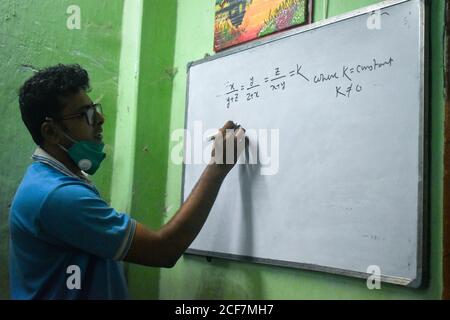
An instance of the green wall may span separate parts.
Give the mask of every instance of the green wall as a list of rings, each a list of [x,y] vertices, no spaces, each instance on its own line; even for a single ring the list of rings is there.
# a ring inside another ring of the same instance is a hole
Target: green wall
[[[431,189],[430,232],[431,236],[430,269],[430,279],[428,285],[421,289],[411,289],[382,283],[382,290],[368,290],[364,280],[315,272],[215,259],[210,263],[199,257],[183,257],[173,269],[155,269],[129,266],[130,291],[134,298],[186,299],[433,299],[440,298],[442,287],[442,195],[443,94],[443,52],[442,43],[444,8],[444,0],[433,0],[431,11],[431,120]],[[143,46],[142,56],[151,60],[155,58],[157,72],[152,74],[145,80],[160,88],[159,96],[145,98],[140,108],[150,108],[161,115],[160,119],[163,129],[167,129],[166,117],[170,117],[169,131],[184,127],[184,117],[186,82],[186,63],[203,58],[205,54],[213,54],[214,0],[179,0],[176,18],[176,33],[174,54],[172,45],[173,37],[169,36],[162,41],[163,47],[157,48]],[[167,157],[164,163],[157,158],[150,162],[152,149],[167,155],[166,143],[171,147],[166,132],[159,132],[160,128],[149,126],[147,131],[138,132],[137,140],[150,143],[152,136],[162,138],[155,144],[149,144],[150,152],[147,156],[137,146],[137,156],[134,187],[137,193],[145,190],[148,194],[133,197],[133,214],[138,220],[142,218],[153,227],[170,218],[179,207],[181,179],[181,166],[172,164]],[[328,17],[343,13],[378,2],[374,0],[330,0],[328,8]],[[171,102],[167,96],[169,83],[157,76],[161,74],[160,62],[153,54],[156,50],[169,60],[174,58],[174,69],[178,70],[174,78]],[[161,18],[146,12],[144,16],[144,32],[149,32],[161,24]],[[324,18],[324,0],[315,0],[314,22]],[[146,118],[152,121],[150,109]],[[151,130],[159,130],[154,135]],[[159,202],[165,197],[165,203]],[[152,167],[157,162],[157,168]]]
[[[136,146],[134,156],[134,170],[131,211],[133,217],[153,229],[157,229],[167,215],[165,204],[166,192],[165,188],[167,177],[169,151],[168,147],[171,110],[172,84],[174,73],[174,52],[176,27],[176,0],[145,0],[143,5],[139,86],[136,128]],[[128,271],[129,286],[131,287],[135,297],[152,298],[158,298],[160,272],[159,268],[152,268],[130,265]]]
[[[0,299],[8,298],[8,258],[7,254],[8,240],[8,209],[16,189],[21,180],[27,166],[31,162],[30,158],[35,146],[20,118],[17,94],[19,86],[33,73],[27,64],[39,68],[60,63],[78,63],[87,69],[90,74],[93,89],[90,95],[93,100],[99,99],[103,105],[106,116],[104,132],[107,154],[114,153],[114,140],[119,59],[121,40],[121,25],[123,0],[77,0],[76,4],[81,8],[81,30],[69,30],[66,26],[68,15],[65,10],[75,2],[66,0],[9,0],[0,2],[0,59],[1,63],[0,88],[2,122],[0,140],[0,206]],[[108,157],[101,169],[94,179],[106,200],[110,200],[110,185],[112,169],[112,157]]]

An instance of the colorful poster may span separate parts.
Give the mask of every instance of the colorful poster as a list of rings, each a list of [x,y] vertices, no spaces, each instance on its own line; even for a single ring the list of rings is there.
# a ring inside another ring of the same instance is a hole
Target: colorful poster
[[[216,52],[245,42],[296,26],[311,23],[312,9],[312,0],[216,0],[215,29],[215,34],[214,49]]]

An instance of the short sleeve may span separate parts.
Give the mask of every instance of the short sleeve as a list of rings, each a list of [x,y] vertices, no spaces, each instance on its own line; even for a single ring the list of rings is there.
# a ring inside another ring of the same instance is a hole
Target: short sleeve
[[[41,209],[39,220],[39,226],[42,233],[68,245],[97,256],[117,260],[122,260],[126,255],[130,246],[135,231],[136,221],[125,214],[119,213],[112,208],[91,189],[87,185],[81,184],[68,184],[59,186],[49,194]]]

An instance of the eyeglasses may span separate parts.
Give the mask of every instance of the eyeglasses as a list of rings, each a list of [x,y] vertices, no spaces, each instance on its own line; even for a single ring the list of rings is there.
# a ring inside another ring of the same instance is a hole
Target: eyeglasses
[[[103,115],[102,107],[101,104],[98,103],[94,104],[85,106],[85,108],[82,112],[65,116],[66,117],[61,117],[56,120],[67,120],[84,116],[86,120],[89,125],[94,125],[98,122],[97,115],[98,114]]]

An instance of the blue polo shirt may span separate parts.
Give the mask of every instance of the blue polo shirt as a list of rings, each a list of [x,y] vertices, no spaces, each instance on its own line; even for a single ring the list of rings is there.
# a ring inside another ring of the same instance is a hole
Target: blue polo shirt
[[[126,281],[121,260],[126,256],[134,234],[136,222],[127,215],[119,213],[102,200],[97,190],[88,180],[73,174],[59,162],[38,148],[33,158],[35,160],[29,167],[15,195],[10,212],[10,285],[12,299],[124,299],[128,297]]]

